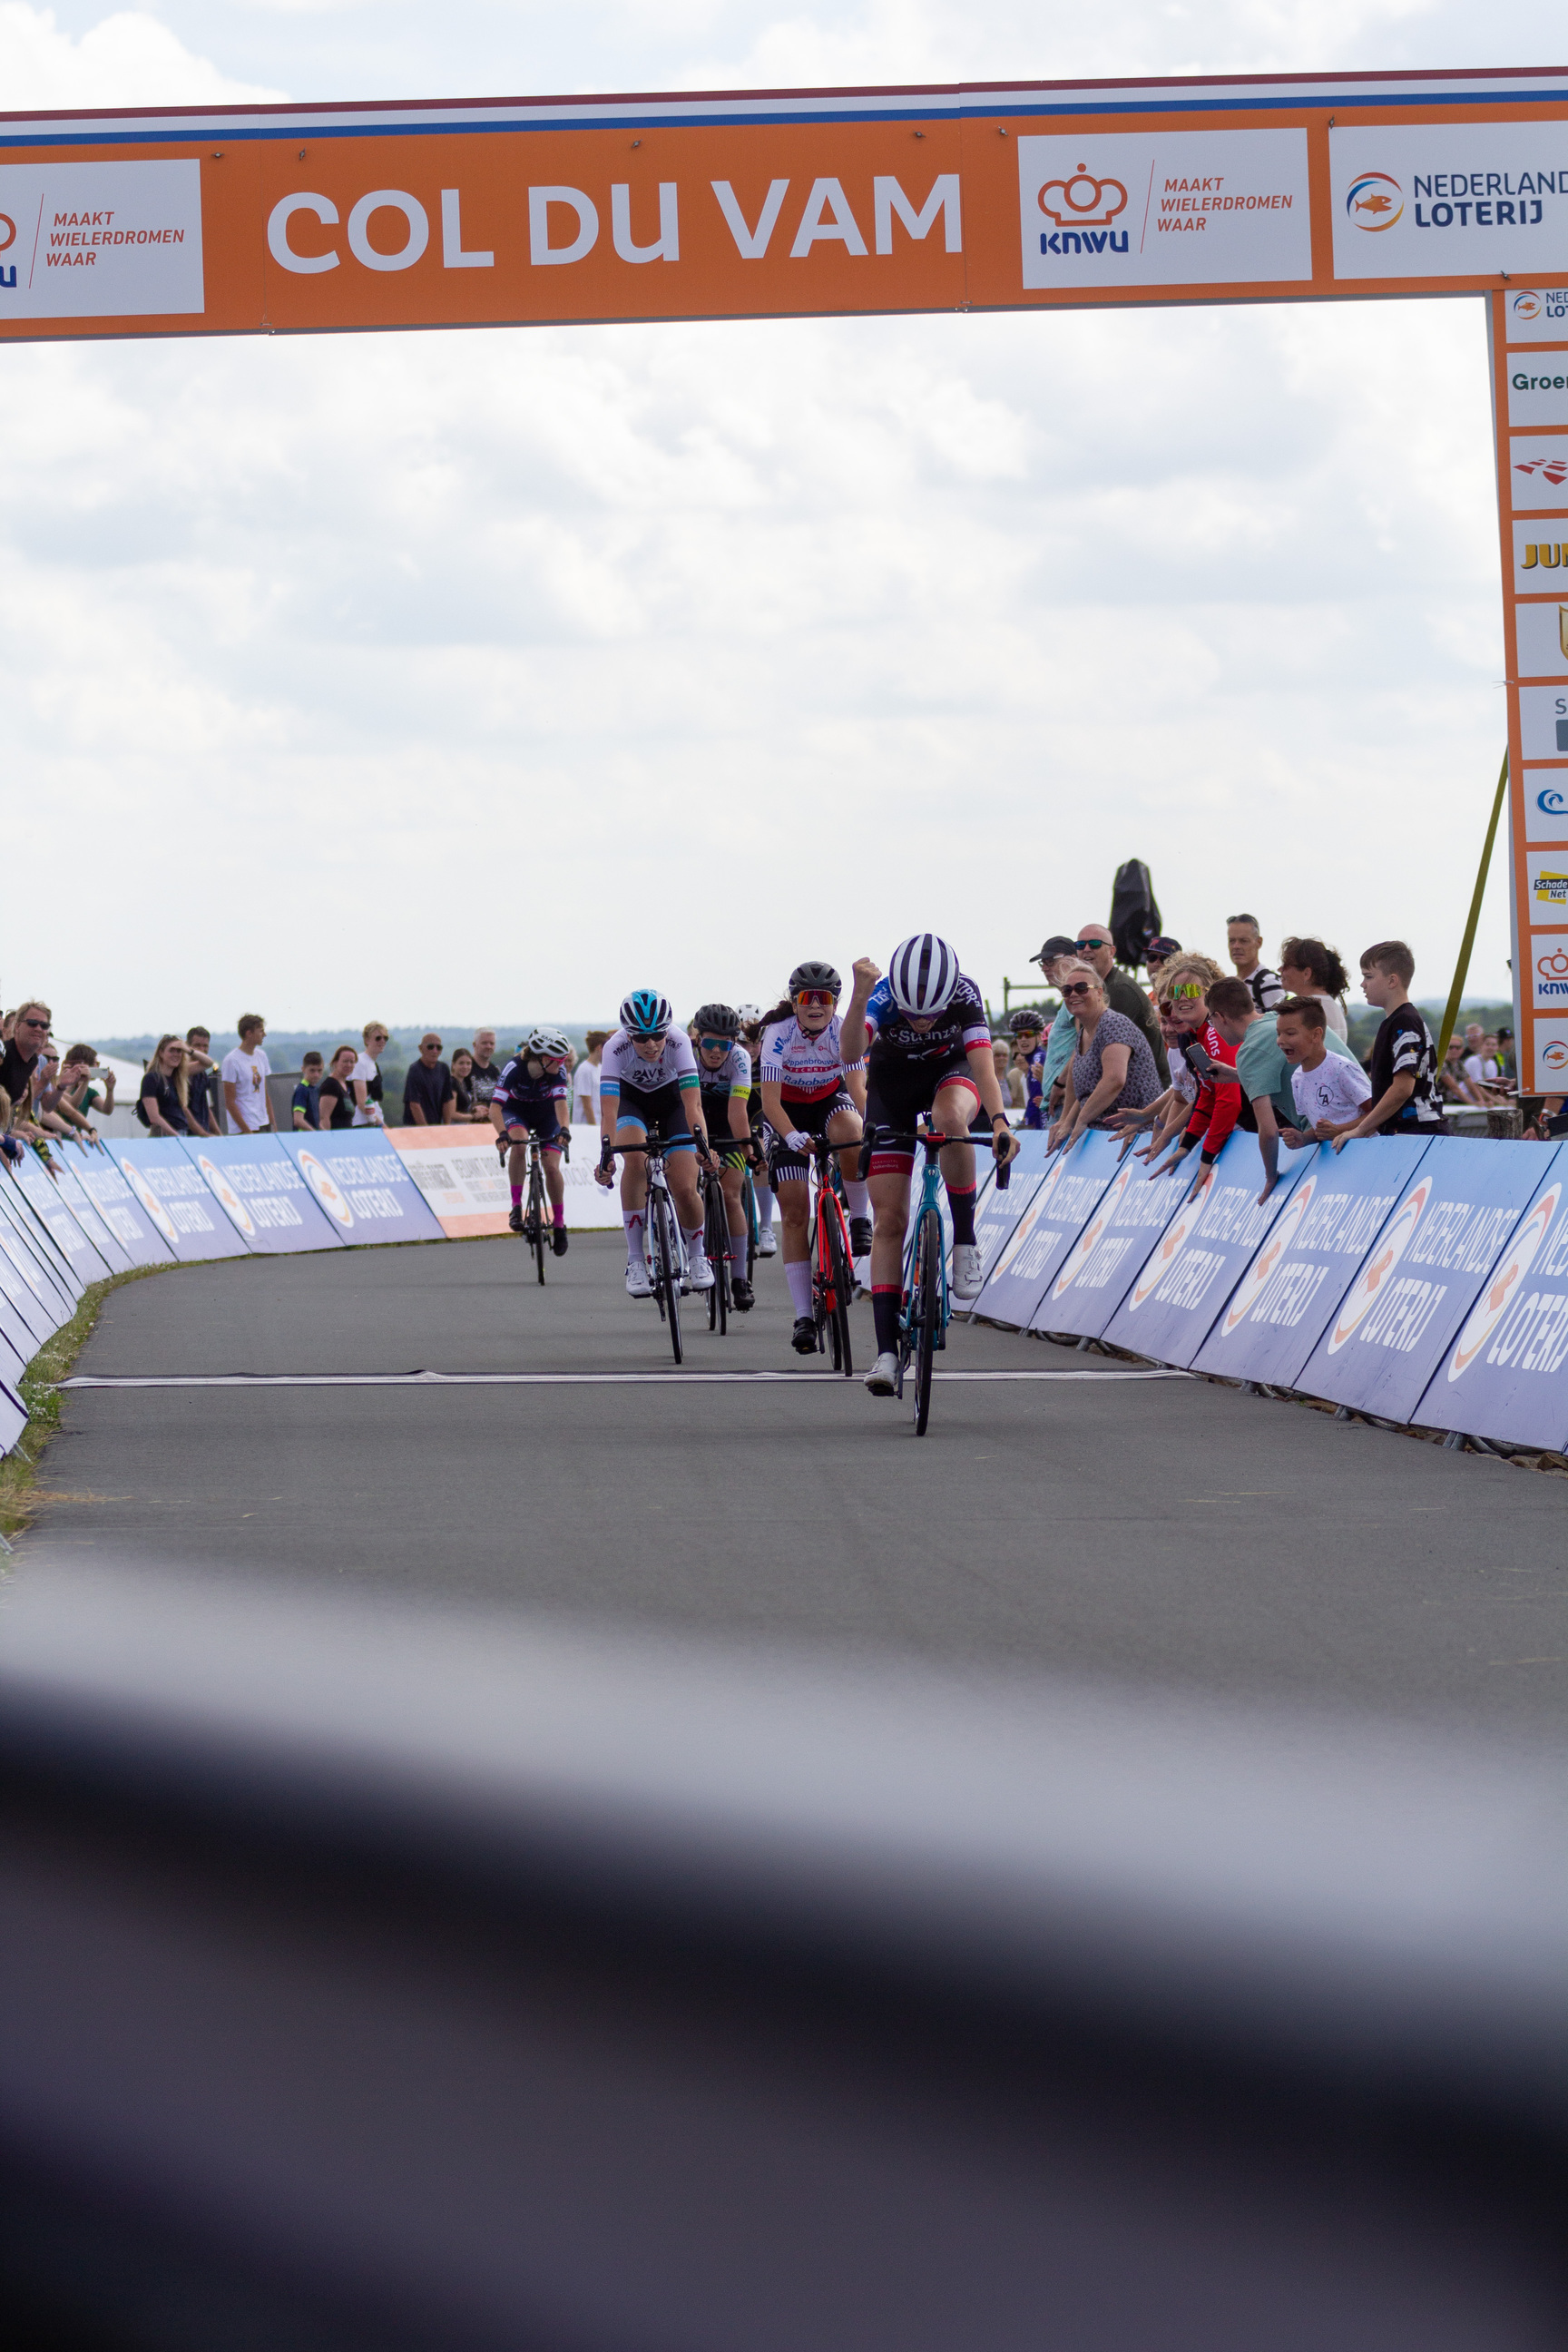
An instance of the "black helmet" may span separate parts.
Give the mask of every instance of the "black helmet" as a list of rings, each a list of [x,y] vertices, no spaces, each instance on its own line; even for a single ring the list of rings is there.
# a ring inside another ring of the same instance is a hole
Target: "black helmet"
[[[839,973],[830,963],[816,960],[810,960],[798,964],[790,974],[787,992],[792,1000],[804,990],[822,990],[829,992],[836,1000],[842,994],[842,982]]]
[[[1009,1017],[1007,1026],[1014,1036],[1028,1032],[1043,1032],[1047,1025],[1046,1016],[1036,1008],[1025,1008],[1012,1013]]]
[[[696,1032],[734,1039],[739,1037],[741,1027],[740,1015],[734,1008],[720,1003],[708,1003],[699,1008],[693,1017],[693,1027]]]

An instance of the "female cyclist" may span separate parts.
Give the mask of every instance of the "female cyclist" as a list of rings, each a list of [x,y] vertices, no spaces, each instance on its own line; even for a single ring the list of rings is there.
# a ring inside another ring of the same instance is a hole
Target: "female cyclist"
[[[731,1244],[731,1291],[736,1309],[747,1312],[754,1302],[749,1276],[749,1241],[743,1195],[744,1171],[751,1146],[750,1099],[752,1086],[752,1056],[741,1040],[741,1016],[733,1007],[710,1002],[700,1007],[691,1023],[700,1084],[700,1098],[711,1148],[719,1163]]]
[[[552,1205],[553,1253],[560,1256],[567,1250],[562,1151],[570,1143],[565,1111],[569,1092],[564,1066],[571,1051],[569,1039],[556,1029],[542,1025],[532,1030],[503,1069],[489,1104],[489,1117],[498,1135],[498,1148],[506,1150],[511,1202],[508,1228],[515,1234],[522,1231],[521,1192],[526,1177],[526,1147],[530,1133],[539,1137],[544,1155],[545,1187]]]
[[[663,1143],[668,1181],[686,1242],[692,1288],[706,1291],[715,1280],[704,1250],[701,1207],[693,1146],[708,1150],[707,1136],[700,1108],[699,1074],[690,1038],[672,1025],[671,1006],[656,990],[638,989],[620,1004],[619,1025],[604,1047],[599,1086],[603,1149],[595,1180],[607,1189],[614,1177],[612,1146],[644,1143],[656,1135]],[[622,1162],[621,1198],[628,1250],[627,1291],[634,1297],[650,1297],[644,1234],[647,1181],[644,1154],[632,1150]]]
[[[990,1118],[994,1156],[1003,1164],[1020,1150],[1003,1108],[984,999],[974,982],[960,971],[954,950],[929,931],[908,938],[895,950],[885,980],[868,958],[854,966],[857,994],[842,1026],[844,1052],[868,1061],[867,1121],[874,1140],[869,1186],[876,1221],[871,1265],[877,1356],[866,1382],[873,1394],[896,1392],[903,1252],[914,1153],[906,1142],[880,1139],[912,1136],[922,1118],[954,1140],[942,1150],[943,1173],[953,1219],[952,1289],[958,1298],[973,1298],[982,1286],[983,1257],[974,1237],[975,1179],[973,1150],[966,1136],[977,1106]],[[866,990],[864,1015],[857,1009]]]
[[[814,1137],[843,1148],[838,1161],[848,1205],[851,1254],[860,1258],[871,1245],[868,1188],[858,1176],[858,1151],[863,1131],[861,1118],[847,1086],[847,1068],[841,1048],[841,1030],[853,1026],[863,1034],[867,1004],[875,975],[863,981],[858,964],[855,988],[842,1024],[835,1011],[843,987],[838,971],[826,962],[809,961],[796,966],[789,978],[787,1000],[764,1018],[760,1068],[763,1113],[771,1133],[768,1171],[784,1225],[783,1257],[795,1319],[791,1345],[803,1355],[816,1349],[808,1236],[810,1161]]]

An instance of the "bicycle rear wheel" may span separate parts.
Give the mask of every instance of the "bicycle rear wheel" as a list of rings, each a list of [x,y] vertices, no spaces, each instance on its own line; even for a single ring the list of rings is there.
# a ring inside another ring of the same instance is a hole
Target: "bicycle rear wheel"
[[[536,1152],[531,1159],[528,1213],[538,1281],[542,1286],[545,1281],[545,1247],[547,1197],[540,1159]]]
[[[755,1190],[752,1170],[748,1165],[743,1178],[742,1197],[747,1235],[745,1277],[749,1283],[753,1281],[759,1227],[759,1221]]]
[[[729,1239],[727,1216],[721,1186],[716,1182],[705,1183],[704,1244],[714,1278],[709,1295],[710,1328],[721,1336],[726,1333],[729,1309]]]
[[[666,1311],[675,1362],[679,1365],[684,1360],[679,1318],[679,1255],[675,1237],[672,1210],[667,1194],[650,1190],[648,1207],[655,1244],[655,1273],[661,1306]]]
[[[924,1435],[928,1424],[933,1358],[940,1313],[942,1237],[939,1213],[933,1206],[922,1213],[917,1239],[911,1288],[912,1349],[915,1371],[914,1403],[914,1429],[917,1435]]]

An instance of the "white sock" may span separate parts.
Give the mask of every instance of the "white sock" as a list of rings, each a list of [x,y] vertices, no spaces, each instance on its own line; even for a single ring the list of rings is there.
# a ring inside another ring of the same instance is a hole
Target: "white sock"
[[[628,1263],[641,1263],[645,1255],[643,1235],[644,1216],[642,1212],[630,1212],[623,1210],[623,1219],[628,1248]]]
[[[689,1259],[695,1264],[705,1259],[704,1229],[700,1225],[692,1230],[682,1229]]]
[[[809,1260],[785,1263],[784,1271],[796,1319],[813,1315],[811,1266]]]
[[[771,1231],[774,1213],[774,1197],[770,1188],[763,1182],[753,1178],[753,1185],[757,1204],[760,1232]]]
[[[869,1217],[868,1184],[858,1179],[846,1177],[844,1181],[850,1215],[856,1217]]]

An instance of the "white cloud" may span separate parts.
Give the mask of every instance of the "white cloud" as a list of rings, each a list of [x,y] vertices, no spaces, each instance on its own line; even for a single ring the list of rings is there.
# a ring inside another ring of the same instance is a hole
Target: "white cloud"
[[[200,104],[217,99],[258,101],[281,95],[279,90],[231,79],[205,58],[192,53],[168,26],[151,15],[138,11],[114,12],[76,37],[60,26],[55,11],[23,5],[23,0],[0,0],[0,83],[7,110]]]

